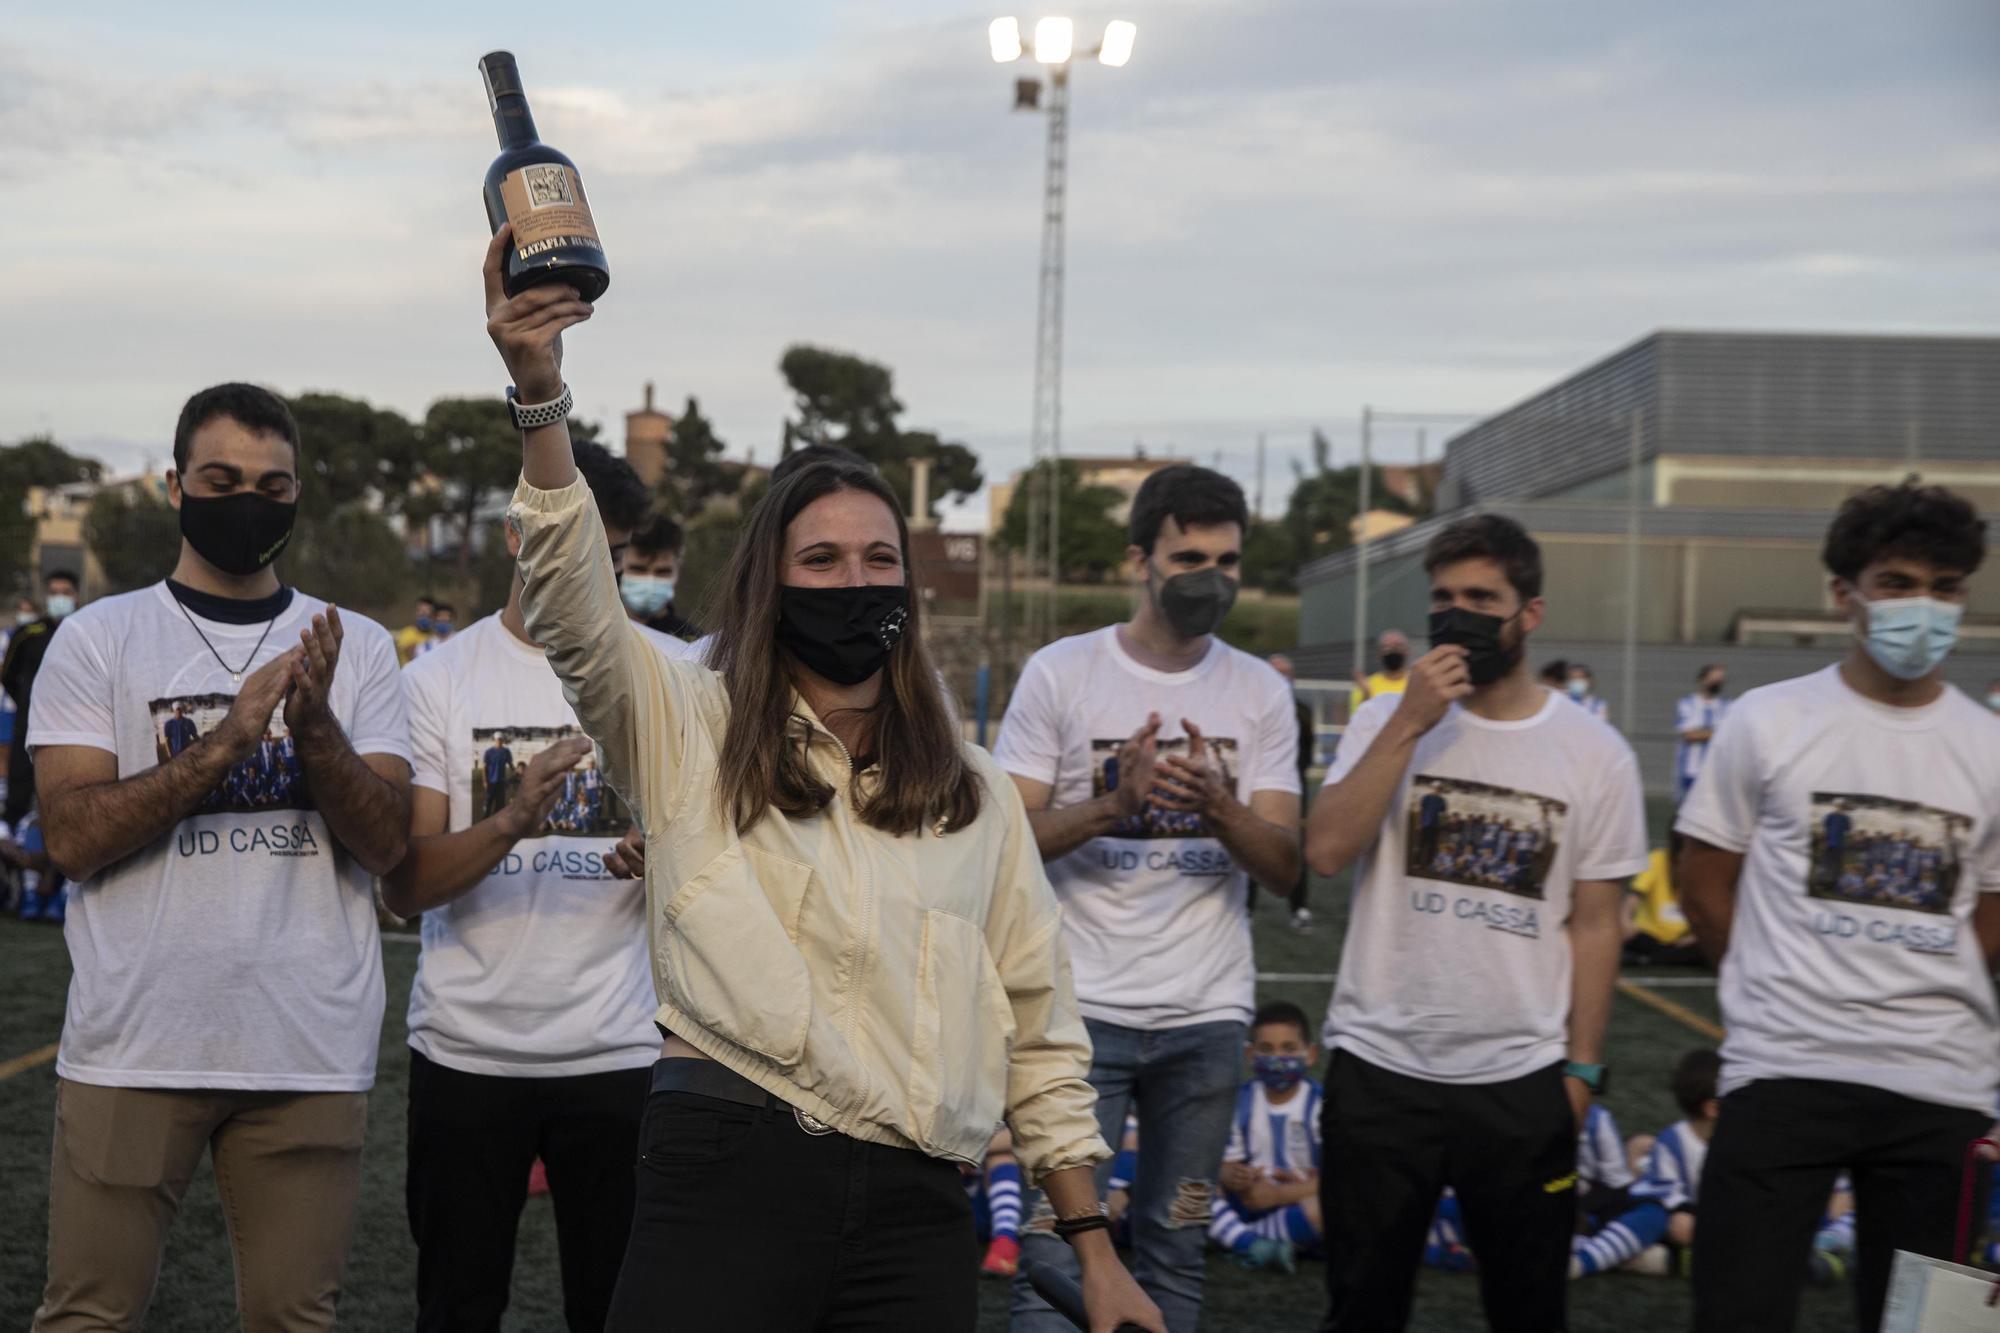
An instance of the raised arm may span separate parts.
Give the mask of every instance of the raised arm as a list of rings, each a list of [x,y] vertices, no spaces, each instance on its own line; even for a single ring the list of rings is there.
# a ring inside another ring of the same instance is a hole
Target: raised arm
[[[248,677],[222,723],[169,760],[123,780],[118,777],[118,755],[94,746],[59,744],[38,747],[35,752],[36,782],[45,846],[52,863],[68,880],[83,881],[168,834],[218,787],[229,770],[254,754],[269,719],[284,697],[301,652],[295,650],[276,657]]]
[[[518,558],[525,625],[562,681],[584,729],[600,747],[605,775],[643,821],[642,783],[678,777],[682,721],[675,694],[674,670],[626,616],[605,531],[590,493],[577,472],[566,421],[524,431],[522,482],[507,517],[521,538]],[[572,289],[553,284],[533,287],[510,299],[504,295],[500,269],[512,232],[503,225],[487,250],[484,271],[489,333],[507,367],[521,402],[542,403],[558,399],[563,392],[561,332],[591,317],[591,309]]]
[[[1441,721],[1453,701],[1471,692],[1463,647],[1449,644],[1433,649],[1412,666],[1406,692],[1373,736],[1354,734],[1353,723],[1342,747],[1366,744],[1357,760],[1336,756],[1336,769],[1351,761],[1338,781],[1321,787],[1306,821],[1305,861],[1316,874],[1331,876],[1351,866],[1373,846],[1419,740]]]

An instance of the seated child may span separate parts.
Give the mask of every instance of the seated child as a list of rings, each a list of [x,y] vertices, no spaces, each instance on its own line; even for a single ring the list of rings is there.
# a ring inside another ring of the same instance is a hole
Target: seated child
[[[1573,1279],[1616,1269],[1661,1276],[1682,1267],[1675,1261],[1693,1245],[1698,1194],[1703,1162],[1720,1107],[1717,1091],[1721,1062],[1715,1050],[1701,1049],[1686,1053],[1676,1066],[1671,1083],[1674,1098],[1686,1117],[1661,1133],[1646,1150],[1640,1179],[1629,1190],[1629,1205],[1614,1217],[1599,1218],[1589,1234],[1575,1237],[1569,1274]],[[1853,1245],[1853,1205],[1844,1176],[1835,1186],[1810,1261],[1812,1277],[1827,1283],[1840,1278]]]
[[[1317,1186],[1321,1147],[1319,1117],[1321,1086],[1305,1074],[1317,1056],[1306,1015],[1294,1004],[1279,1002],[1265,1005],[1252,1019],[1248,1050],[1254,1074],[1240,1089],[1231,1137],[1220,1174],[1222,1192],[1213,1212],[1209,1234],[1213,1244],[1236,1255],[1245,1267],[1294,1271],[1297,1251],[1318,1251],[1322,1235]]]

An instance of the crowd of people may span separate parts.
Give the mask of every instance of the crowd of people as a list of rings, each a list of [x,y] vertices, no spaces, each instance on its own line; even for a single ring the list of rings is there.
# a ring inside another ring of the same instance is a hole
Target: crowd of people
[[[1824,670],[1725,702],[1720,666],[1681,705],[1675,902],[1720,975],[1727,1039],[1674,1072],[1681,1122],[1628,1144],[1599,1102],[1613,1071],[1605,1042],[1634,880],[1656,874],[1634,751],[1606,722],[1587,666],[1538,680],[1526,653],[1547,612],[1540,549],[1515,521],[1489,512],[1444,525],[1427,548],[1428,650],[1389,634],[1314,801],[1302,806],[1313,738],[1284,674],[1218,636],[1237,593],[1248,507],[1235,482],[1191,464],[1153,472],[1130,508],[1131,617],[1046,646],[1025,663],[992,754],[967,743],[926,650],[900,505],[873,468],[832,446],[793,453],[745,521],[707,638],[674,609],[682,541],[624,459],[570,437],[559,337],[591,308],[559,284],[503,292],[504,228],[487,257],[488,330],[511,377],[524,466],[505,529],[516,571],[504,609],[463,627],[434,599],[400,635],[279,581],[309,447],[279,399],[240,383],[197,392],[177,422],[169,486],[183,547],[161,583],[75,608],[55,586],[6,659],[30,794],[48,874],[66,877],[73,980],[59,1053],[42,1331],[138,1327],[159,1276],[165,1235],[199,1160],[214,1161],[247,1328],[330,1327],[352,1232],[385,998],[376,908],[422,922],[409,1008],[406,1194],[419,1329],[496,1329],[507,1306],[518,1220],[537,1161],[552,1196],[571,1329],[971,1329],[978,1271],[1011,1278],[1015,1330],[1072,1328],[1030,1271],[1074,1279],[1093,1328],[1196,1329],[1212,1249],[1266,1271],[1323,1259],[1329,1331],[1401,1329],[1424,1262],[1475,1271],[1491,1328],[1562,1329],[1569,1282],[1606,1271],[1690,1271],[1698,1330],[1789,1327],[1808,1277],[1851,1271],[1863,1328],[1879,1321],[1893,1249],[1949,1256],[1960,1165],[2000,1093],[2000,719],[1943,681],[1985,532],[1962,497],[1915,483],[1861,491],[1832,520],[1824,558],[1854,645]],[[1257,995],[1248,905],[1256,883],[1304,904],[1305,871],[1354,877],[1336,984],[1323,1022]],[[35,651],[40,670],[17,692],[14,654]]]

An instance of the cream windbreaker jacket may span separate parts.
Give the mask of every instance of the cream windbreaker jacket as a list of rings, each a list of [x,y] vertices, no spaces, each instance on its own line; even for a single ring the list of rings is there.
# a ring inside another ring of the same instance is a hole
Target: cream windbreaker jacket
[[[647,834],[648,933],[661,1025],[781,1099],[851,1137],[976,1164],[1003,1114],[1031,1181],[1060,1168],[1093,1165],[1110,1155],[1096,1128],[1088,1036],[1077,1011],[1057,905],[1016,787],[983,750],[965,747],[986,794],[976,821],[944,837],[931,828],[899,838],[861,824],[848,801],[851,772],[844,748],[799,699],[787,742],[806,746],[812,769],[839,793],[822,814],[805,820],[769,813],[740,837],[717,792],[717,764],[729,707],[721,676],[695,663],[667,660],[631,629],[617,590],[604,529],[582,478],[560,491],[519,484],[508,516],[520,531],[526,626],[557,672],[585,730],[601,748],[605,773]]]

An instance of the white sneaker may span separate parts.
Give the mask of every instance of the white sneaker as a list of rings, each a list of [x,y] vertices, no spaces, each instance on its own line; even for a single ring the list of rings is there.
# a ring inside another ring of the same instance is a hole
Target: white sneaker
[[[1648,1276],[1668,1276],[1672,1271],[1672,1254],[1666,1245],[1654,1244],[1623,1266],[1626,1272]]]

